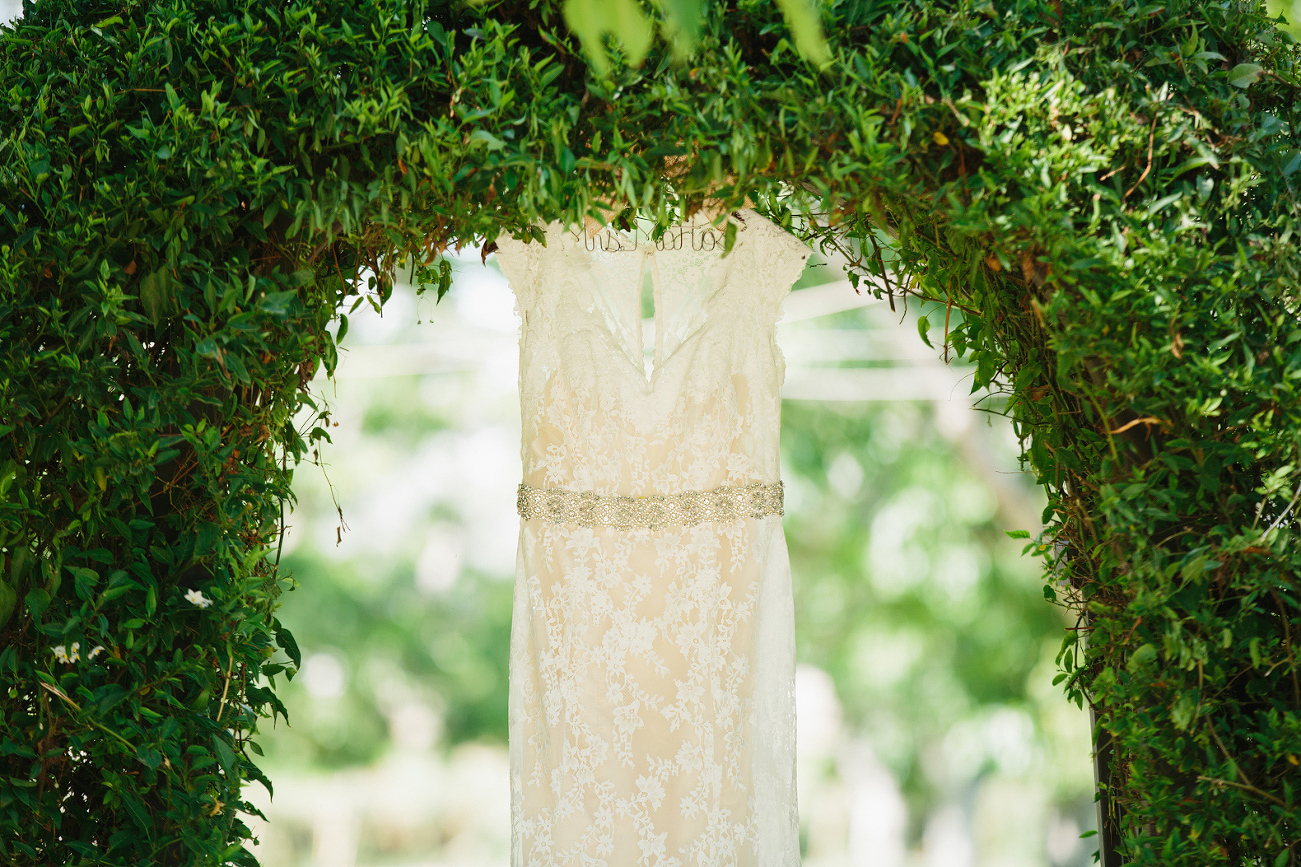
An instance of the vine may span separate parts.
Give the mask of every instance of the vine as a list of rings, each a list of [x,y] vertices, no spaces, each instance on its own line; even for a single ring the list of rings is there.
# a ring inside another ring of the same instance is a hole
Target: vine
[[[681,212],[752,205],[810,241],[855,251],[851,277],[907,275],[889,290],[944,306],[943,352],[975,361],[976,385],[1003,389],[1028,462],[1049,495],[1045,534],[1027,546],[1047,559],[1045,594],[1079,614],[1060,657],[1066,694],[1096,709],[1117,756],[1107,787],[1131,864],[1301,865],[1298,504],[1301,500],[1301,262],[1298,258],[1301,95],[1296,44],[1253,4],[945,0],[906,4],[834,1],[820,7],[829,61],[815,65],[796,51],[777,6],[756,0],[706,5],[689,57],[652,38],[636,67],[607,39],[608,71],[593,73],[557,2],[513,0],[476,5],[372,0],[322,5],[302,0],[39,0],[0,34],[0,772],[0,857],[10,864],[250,864],[241,786],[265,779],[254,762],[258,721],[284,713],[273,688],[300,660],[274,609],[287,581],[274,558],[294,465],[329,437],[327,418],[295,430],[309,378],[338,361],[329,326],[342,302],[366,290],[383,300],[401,266],[441,294],[449,278],[445,249],[558,219],[572,225],[638,212],[668,227]]]

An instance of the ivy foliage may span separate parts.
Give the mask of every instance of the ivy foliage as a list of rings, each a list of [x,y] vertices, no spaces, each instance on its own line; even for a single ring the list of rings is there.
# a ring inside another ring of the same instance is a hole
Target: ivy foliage
[[[306,380],[337,357],[327,325],[344,298],[382,302],[399,266],[442,293],[447,246],[530,232],[539,220],[625,219],[636,211],[668,223],[684,210],[752,204],[813,242],[849,251],[855,275],[887,276],[880,238],[906,281],[887,290],[945,304],[925,337],[976,362],[976,386],[1001,388],[1049,502],[1045,534],[1028,545],[1047,559],[1046,594],[1080,614],[1061,656],[1067,694],[1093,704],[1118,750],[1108,787],[1130,863],[1146,865],[1301,865],[1301,615],[1297,510],[1301,500],[1301,259],[1298,255],[1301,97],[1296,43],[1251,2],[838,1],[820,7],[830,62],[813,65],[796,50],[780,9],[764,0],[704,3],[690,58],[652,38],[641,65],[624,64],[626,47],[597,33],[610,65],[593,73],[558,1],[504,0],[475,6],[390,0],[319,4],[303,0],[37,0],[0,38],[0,856],[10,864],[250,864],[240,786],[263,777],[254,763],[258,720],[279,714],[273,680],[292,673],[297,651],[273,613],[284,586],[275,551],[294,464],[327,437],[328,418],[296,431]]]

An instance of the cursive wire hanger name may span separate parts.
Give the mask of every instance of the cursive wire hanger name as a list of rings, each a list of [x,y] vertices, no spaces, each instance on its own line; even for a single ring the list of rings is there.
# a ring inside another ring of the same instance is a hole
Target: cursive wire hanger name
[[[662,251],[689,249],[697,251],[723,250],[725,246],[725,232],[709,227],[687,225],[670,227],[659,239],[653,241],[648,238],[618,233],[608,227],[596,235],[590,235],[583,231],[572,230],[571,235],[576,241],[581,239],[587,251],[616,252],[633,252],[641,249],[652,248]],[[744,230],[743,223],[737,229]]]

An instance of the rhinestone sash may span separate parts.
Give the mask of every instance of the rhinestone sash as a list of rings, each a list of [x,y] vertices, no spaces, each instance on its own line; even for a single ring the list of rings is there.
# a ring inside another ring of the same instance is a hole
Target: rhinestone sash
[[[674,495],[624,496],[603,495],[552,488],[544,489],[522,484],[518,488],[517,511],[524,519],[541,519],[556,523],[571,523],[591,527],[610,527],[622,530],[637,529],[660,529],[678,526],[690,526],[709,521],[725,521],[748,517],[760,518],[773,515],[783,515],[783,485],[780,481],[772,484],[756,483],[740,486],[725,486],[705,491],[689,491]]]

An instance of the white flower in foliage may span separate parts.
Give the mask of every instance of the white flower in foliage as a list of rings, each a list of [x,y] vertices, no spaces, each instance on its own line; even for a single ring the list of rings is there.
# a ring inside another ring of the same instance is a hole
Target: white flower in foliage
[[[79,642],[74,642],[71,646],[71,652],[63,645],[59,645],[53,648],[53,652],[57,660],[66,664],[70,664],[79,660]]]
[[[207,598],[198,590],[192,589],[187,591],[184,598],[193,604],[201,608],[206,608],[212,605],[212,600]]]
[[[93,659],[102,652],[106,649],[101,645],[96,645],[88,654],[87,659]]]

